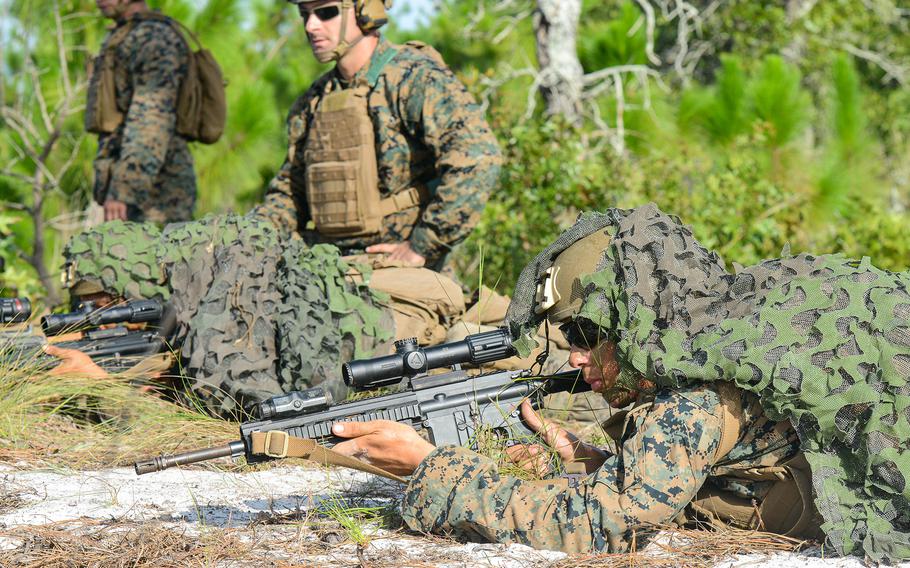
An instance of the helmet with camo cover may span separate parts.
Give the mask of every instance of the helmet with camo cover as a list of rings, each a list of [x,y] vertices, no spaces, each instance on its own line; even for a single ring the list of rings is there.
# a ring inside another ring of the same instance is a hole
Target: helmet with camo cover
[[[765,415],[773,421],[788,420],[798,436],[802,452],[811,470],[812,496],[828,544],[840,554],[858,554],[879,562],[910,558],[910,449],[905,442],[910,436],[910,274],[878,270],[867,257],[858,261],[837,255],[788,254],[728,273],[720,256],[702,246],[680,220],[650,205],[627,211],[615,210],[584,216],[523,270],[507,319],[519,337],[559,306],[558,300],[546,310],[537,309],[537,283],[571,246],[608,225],[611,241],[597,257],[595,270],[580,279],[582,301],[571,321],[590,323],[614,344],[620,384],[642,377],[667,390],[722,380],[759,396]],[[554,286],[562,294],[565,288],[557,276]]]
[[[583,213],[574,226],[566,231],[525,267],[518,279],[506,318],[507,323],[516,339],[515,346],[521,356],[527,356],[536,346],[537,327],[545,320],[554,325],[562,326],[578,318],[585,298],[590,291],[586,280],[589,275],[603,269],[606,261],[605,252],[611,242],[611,237],[617,218],[624,213],[619,210],[612,210],[606,213]]]
[[[377,30],[388,22],[387,10],[392,7],[392,0],[342,0],[334,4],[339,6],[342,18],[339,44],[332,52],[332,60],[337,60],[344,56],[357,42],[351,43],[344,40],[349,23],[348,12],[350,8],[354,9],[356,24],[365,35]],[[298,7],[321,2],[325,0],[287,0]]]
[[[63,284],[73,297],[104,292],[127,299],[167,299],[170,295],[158,258],[160,243],[160,231],[154,224],[114,221],[103,224],[74,236],[64,248]]]

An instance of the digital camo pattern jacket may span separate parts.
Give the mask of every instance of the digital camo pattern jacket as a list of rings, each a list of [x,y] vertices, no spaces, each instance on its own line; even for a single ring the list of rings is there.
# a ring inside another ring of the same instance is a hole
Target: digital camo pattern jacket
[[[250,214],[269,218],[280,228],[300,232],[309,243],[331,242],[347,253],[360,251],[371,244],[408,241],[414,250],[432,262],[441,258],[454,246],[466,238],[476,224],[488,198],[498,182],[501,156],[497,143],[476,102],[450,70],[416,48],[404,44],[392,61],[385,65],[376,86],[369,95],[369,113],[373,121],[376,144],[380,192],[383,197],[403,191],[421,183],[440,182],[431,192],[430,202],[422,212],[415,207],[387,216],[380,234],[365,238],[330,239],[305,230],[310,217],[306,200],[306,175],[303,151],[314,107],[325,94],[345,87],[336,71],[332,70],[317,81],[295,102],[288,115],[289,154],[279,172],[269,185],[264,201]],[[352,79],[351,85],[364,81],[371,66],[392,46],[383,38],[367,66]]]
[[[716,475],[716,456],[723,429],[717,415],[721,399],[713,388],[703,386],[656,392],[652,405],[631,418],[620,442],[621,450],[608,458],[601,468],[574,485],[569,479],[525,480],[500,474],[494,461],[464,448],[439,447],[420,464],[406,490],[402,517],[412,529],[424,532],[451,532],[472,538],[578,553],[593,551],[625,552],[633,542],[643,545],[650,526],[671,523],[707,484],[747,499],[762,499],[770,486],[769,482],[745,482]],[[740,439],[723,461],[742,469],[775,465],[796,454],[799,445],[793,429],[767,419],[751,393],[742,392],[742,406],[747,409],[740,424]]]
[[[192,157],[186,141],[176,133],[178,91],[187,71],[189,53],[185,41],[173,27],[164,21],[140,19],[122,42],[114,48],[117,106],[125,115],[124,121],[113,133],[100,135],[95,165],[95,200],[101,204],[108,198],[127,203],[129,219],[135,221],[152,221],[160,224],[191,220],[196,197],[196,183]],[[121,26],[130,25],[128,21],[123,21],[108,35],[104,45]]]

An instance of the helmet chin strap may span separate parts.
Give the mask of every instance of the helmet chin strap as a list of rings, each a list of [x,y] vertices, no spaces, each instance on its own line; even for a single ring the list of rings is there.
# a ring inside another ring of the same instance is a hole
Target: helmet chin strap
[[[349,23],[349,9],[356,8],[356,4],[355,0],[342,0],[341,4],[342,16],[340,31],[339,42],[332,52],[332,61],[338,61],[346,54],[366,36],[362,34],[358,39],[352,42],[348,42],[345,38]]]

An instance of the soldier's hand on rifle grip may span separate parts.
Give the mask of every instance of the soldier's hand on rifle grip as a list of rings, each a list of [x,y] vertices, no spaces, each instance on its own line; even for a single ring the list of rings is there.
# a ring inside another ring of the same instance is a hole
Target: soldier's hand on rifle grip
[[[332,434],[349,440],[337,444],[332,448],[337,452],[356,458],[394,474],[404,476],[412,474],[417,467],[436,447],[423,439],[413,428],[407,425],[384,420],[365,422],[354,422],[336,423],[332,428]]]
[[[565,464],[577,461],[583,461],[587,473],[592,473],[602,466],[607,457],[606,453],[598,448],[585,443],[572,433],[552,423],[541,418],[533,408],[529,401],[525,399],[521,406],[522,418],[530,429],[538,434],[549,447],[556,451]],[[538,475],[542,475],[548,472],[550,465],[550,461],[547,449],[535,444],[527,445],[522,444],[508,448],[507,453],[512,461],[521,467]]]
[[[99,366],[86,354],[77,350],[60,348],[49,344],[44,346],[45,353],[57,357],[61,359],[61,363],[49,372],[50,375],[56,376],[71,375],[95,379],[106,378],[111,376]]]

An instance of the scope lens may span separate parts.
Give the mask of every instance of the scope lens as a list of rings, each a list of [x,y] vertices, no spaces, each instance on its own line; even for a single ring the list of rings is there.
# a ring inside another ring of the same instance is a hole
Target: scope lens
[[[31,315],[32,308],[29,300],[25,298],[5,298],[0,300],[0,323],[5,324],[26,322]]]

